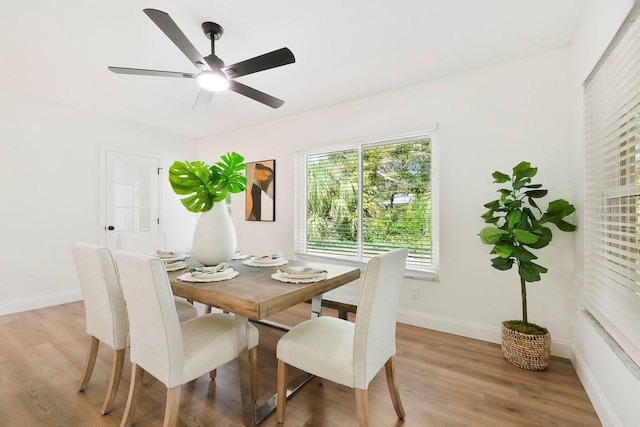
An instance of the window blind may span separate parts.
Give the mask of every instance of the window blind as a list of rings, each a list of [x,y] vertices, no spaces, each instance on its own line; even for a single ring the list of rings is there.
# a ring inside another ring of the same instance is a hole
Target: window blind
[[[628,23],[620,32],[595,70],[585,84],[585,123],[586,137],[585,170],[585,278],[587,290],[585,305],[588,309],[636,363],[640,365],[640,26],[631,22],[638,15],[636,6]]]
[[[296,164],[296,203],[295,246],[297,254],[338,258],[343,260],[365,262],[373,256],[400,247],[409,247],[408,270],[435,272],[437,265],[437,240],[434,209],[433,162],[433,147],[431,135],[422,135],[309,152],[298,153]]]

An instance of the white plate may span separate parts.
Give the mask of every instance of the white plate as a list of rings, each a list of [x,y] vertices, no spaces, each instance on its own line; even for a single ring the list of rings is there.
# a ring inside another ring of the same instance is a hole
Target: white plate
[[[328,277],[326,273],[321,273],[321,274],[311,278],[301,279],[303,278],[295,278],[282,275],[278,273],[274,273],[271,275],[272,279],[283,282],[290,283],[301,284],[305,284],[312,283],[324,280]]]
[[[258,260],[254,257],[242,261],[242,264],[250,266],[259,267],[268,267],[279,266],[284,265],[290,262],[286,259],[282,258],[269,260]]]
[[[189,266],[186,262],[182,261],[178,261],[165,266],[167,272],[177,271],[188,267]]]
[[[187,272],[176,277],[179,280],[189,282],[212,282],[228,280],[236,277],[240,273],[237,271],[232,269],[228,269],[227,271],[206,275],[198,277],[193,277],[191,272]]]
[[[277,272],[281,276],[293,279],[308,279],[318,277],[322,274],[327,274],[326,270],[314,269],[315,268],[294,266],[276,270]]]

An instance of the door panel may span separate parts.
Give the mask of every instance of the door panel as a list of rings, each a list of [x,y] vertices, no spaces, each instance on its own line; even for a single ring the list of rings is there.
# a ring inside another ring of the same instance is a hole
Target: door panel
[[[105,223],[104,238],[105,246],[112,250],[115,250],[116,234],[121,231],[138,231],[142,232],[159,231],[159,177],[158,173],[159,163],[159,157],[148,156],[105,150]]]

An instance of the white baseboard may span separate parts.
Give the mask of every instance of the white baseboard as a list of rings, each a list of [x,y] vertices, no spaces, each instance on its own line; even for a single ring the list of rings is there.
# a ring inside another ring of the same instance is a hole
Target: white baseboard
[[[419,313],[406,310],[399,310],[397,320],[398,322],[452,334],[499,344],[501,343],[501,331],[499,327],[490,327],[485,325],[453,319]],[[571,359],[573,352],[571,343],[561,340],[554,340],[552,336],[551,355]]]
[[[81,290],[73,290],[75,291],[70,291],[24,299],[5,302],[0,302],[0,315],[4,315],[9,314],[52,306],[80,300],[82,300],[83,296]]]
[[[623,427],[622,423],[620,422],[613,409],[610,405],[606,395],[602,391],[584,359],[579,352],[574,346],[573,351],[572,363],[581,382],[599,418],[602,425],[606,427]]]

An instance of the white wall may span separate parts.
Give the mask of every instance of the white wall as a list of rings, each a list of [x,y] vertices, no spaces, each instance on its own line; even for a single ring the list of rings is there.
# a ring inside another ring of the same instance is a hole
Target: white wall
[[[574,315],[573,362],[577,372],[604,426],[637,426],[640,419],[640,407],[637,403],[640,392],[640,382],[624,365],[602,335],[582,312],[583,254],[582,248],[583,236],[579,233],[576,249],[577,267],[575,284],[577,299]],[[600,58],[633,5],[634,0],[592,0],[585,12],[572,47],[573,60],[572,83],[575,93],[574,114],[577,120],[575,141],[580,160],[579,166],[576,170],[575,180],[580,183],[580,194],[583,193],[582,182],[584,167],[583,159],[584,133],[583,113],[584,109],[582,84]]]
[[[83,112],[3,93],[0,97],[0,192],[2,199],[0,206],[0,268],[3,272],[3,280],[0,284],[0,315],[30,309],[82,299],[70,249],[72,241],[100,244],[101,151],[104,146],[160,154],[166,171],[172,160],[192,157],[196,147],[192,140],[145,129],[113,120],[95,118]],[[168,242],[187,247],[191,242],[178,240],[177,236],[191,236],[195,218],[188,216],[164,178],[163,183],[164,214],[167,224]]]
[[[575,148],[571,143],[573,128],[570,50],[567,48],[376,96],[198,141],[198,158],[210,162],[231,148],[244,155],[248,162],[276,158],[276,222],[245,222],[243,194],[233,198],[233,215],[238,235],[238,249],[257,254],[280,250],[289,256],[293,256],[293,184],[294,152],[303,148],[394,136],[431,128],[434,123],[439,123],[440,163],[440,221],[441,265],[439,282],[406,280],[400,306],[400,321],[496,342],[500,342],[499,329],[500,321],[521,317],[519,279],[516,271],[500,272],[490,266],[489,247],[482,244],[477,235],[484,224],[479,216],[486,210],[482,205],[498,196],[490,174],[497,169],[506,171],[524,159],[539,167],[538,180],[550,189],[550,197],[575,200],[577,192],[573,180]],[[569,358],[575,298],[572,291],[574,270],[573,250],[575,236],[557,232],[553,244],[540,254],[540,262],[550,270],[541,282],[529,285],[529,320],[549,327],[554,341],[552,352]],[[420,289],[420,301],[411,300],[408,293],[413,286]]]

